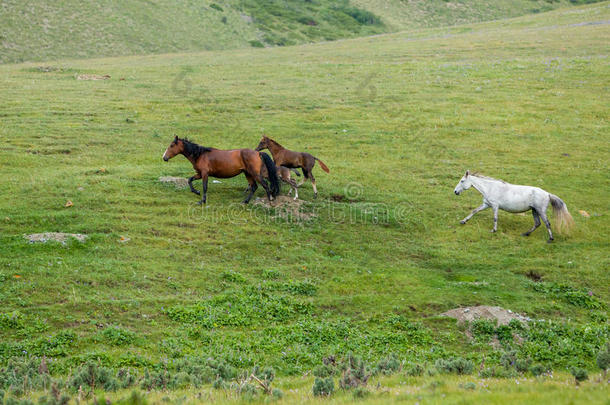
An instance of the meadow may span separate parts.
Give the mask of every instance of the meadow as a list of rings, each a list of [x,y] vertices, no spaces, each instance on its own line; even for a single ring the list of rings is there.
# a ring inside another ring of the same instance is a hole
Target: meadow
[[[113,398],[125,397],[136,386],[153,402],[238,401],[267,398],[254,383],[240,387],[239,373],[247,369],[264,380],[269,366],[286,402],[343,402],[362,395],[363,401],[388,403],[388,395],[398,401],[436,403],[607,402],[608,385],[602,378],[595,359],[608,343],[609,264],[608,233],[609,148],[608,117],[610,3],[605,2],[505,20],[441,28],[430,28],[302,46],[0,65],[0,190],[0,389],[5,399],[48,396],[51,384],[75,399],[79,386]],[[264,133],[291,149],[308,151],[329,165],[330,175],[315,167],[319,196],[314,200],[309,182],[298,191],[303,202],[296,211],[240,204],[247,181],[242,177],[210,182],[206,207],[191,192],[158,182],[159,176],[192,176],[192,167],[182,156],[163,163],[161,156],[175,134],[215,148],[255,147]],[[481,202],[475,189],[456,197],[452,190],[467,168],[516,184],[536,185],[563,198],[577,223],[574,232],[547,244],[543,227],[527,238],[519,236],[532,225],[531,215],[500,214],[498,232],[493,235],[491,211],[481,212],[463,227],[458,221]],[[516,322],[503,326],[484,321],[465,326],[439,314],[453,308],[476,305],[500,306],[534,319],[527,328]],[[339,389],[351,353],[372,376],[366,388]],[[69,232],[89,235],[85,242],[29,243],[23,235],[41,232]],[[333,379],[337,391],[328,398],[312,395],[313,378]],[[577,387],[569,371],[587,370],[590,378]],[[82,74],[111,76],[108,80],[76,80]]]

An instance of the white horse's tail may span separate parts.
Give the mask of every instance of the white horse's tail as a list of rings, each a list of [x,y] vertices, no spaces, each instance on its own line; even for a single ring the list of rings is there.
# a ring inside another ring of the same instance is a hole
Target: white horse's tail
[[[572,217],[567,208],[567,205],[557,196],[549,193],[550,202],[552,206],[554,215],[556,219],[557,229],[560,234],[569,234],[574,225],[574,221]]]

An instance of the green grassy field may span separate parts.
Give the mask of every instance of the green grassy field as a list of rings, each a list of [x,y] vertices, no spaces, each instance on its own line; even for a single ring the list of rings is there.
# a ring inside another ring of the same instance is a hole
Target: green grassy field
[[[124,368],[139,376],[166,371],[174,378],[151,386],[158,389],[182,387],[187,401],[196,400],[200,383],[209,388],[220,368],[210,365],[196,382],[189,367],[211,358],[236,370],[273,366],[287,403],[298,398],[311,400],[312,370],[331,354],[341,358],[351,351],[373,367],[392,352],[403,365],[403,370],[370,385],[370,402],[386,403],[383,387],[387,386],[392,398],[415,402],[421,390],[427,403],[464,401],[466,382],[493,382],[489,392],[474,389],[467,402],[604,402],[609,386],[600,382],[594,359],[609,337],[607,309],[610,299],[608,250],[608,115],[610,2],[506,20],[445,28],[420,29],[386,35],[305,46],[84,60],[0,66],[1,121],[0,190],[0,363],[0,388],[15,396],[41,390],[33,380],[9,380],[6,371],[24,359],[45,356],[52,376],[66,379],[65,391],[75,395],[72,381],[79,365],[89,361],[112,372]],[[174,134],[217,148],[255,147],[263,132],[292,149],[309,151],[330,166],[331,174],[315,169],[320,196],[315,201],[309,182],[300,191],[306,220],[257,205],[240,206],[246,182],[243,176],[210,184],[207,207],[196,206],[197,196],[158,182],[159,176],[191,176],[191,166],[182,156],[165,163],[160,158]],[[576,220],[576,230],[548,245],[542,228],[527,239],[519,235],[531,226],[531,217],[500,212],[499,233],[491,234],[491,211],[480,213],[463,227],[457,222],[481,202],[474,189],[457,198],[452,190],[467,168],[517,184],[537,185],[563,198]],[[522,331],[478,322],[467,337],[465,327],[438,315],[448,309],[472,305],[498,305],[538,320]],[[88,234],[87,242],[29,244],[23,234],[54,231]],[[457,357],[474,365],[470,376],[446,376],[438,362]],[[577,389],[566,374],[571,366],[589,369],[590,380]],[[531,377],[530,365],[555,371],[557,377]],[[407,377],[405,372],[416,363],[433,376]],[[205,389],[220,400],[239,400],[231,391]],[[79,74],[111,75],[108,81],[75,80]],[[340,390],[329,402],[351,401],[352,393]],[[490,375],[512,377],[500,380],[481,378]],[[530,379],[517,388],[515,378]],[[515,359],[527,366],[516,371]],[[150,397],[161,402],[164,393]]]
[[[424,27],[457,24],[511,17],[550,10],[558,7],[588,2],[592,0],[437,0],[415,1],[393,0],[338,0],[231,0],[203,1],[135,0],[128,2],[113,0],[84,0],[36,1],[4,0],[0,6],[0,63],[55,60],[59,59],[227,49],[298,44]]]

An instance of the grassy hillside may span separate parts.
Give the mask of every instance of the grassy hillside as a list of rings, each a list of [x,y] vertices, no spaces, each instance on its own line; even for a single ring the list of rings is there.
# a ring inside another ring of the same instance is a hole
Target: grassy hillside
[[[472,399],[484,403],[544,399],[554,404],[607,398],[608,386],[596,383],[595,356],[608,341],[608,305],[610,301],[608,188],[610,184],[607,99],[610,3],[474,25],[415,30],[389,35],[302,46],[0,66],[1,121],[0,238],[0,388],[17,397],[22,389],[42,389],[39,358],[43,356],[54,378],[67,378],[66,392],[74,395],[83,377],[76,367],[88,361],[109,370],[130,369],[143,389],[189,387],[212,383],[223,370],[273,366],[288,402],[311,398],[312,370],[328,356],[355,353],[373,367],[393,352],[403,367],[398,376],[383,379],[371,400],[383,401],[388,392],[406,400],[458,398],[475,384]],[[314,201],[309,183],[300,192],[307,221],[256,205],[240,206],[246,181],[241,177],[210,184],[207,207],[197,206],[194,194],[159,183],[160,175],[191,176],[191,165],[180,156],[165,164],[160,158],[174,133],[217,148],[255,147],[264,132],[290,148],[309,151],[330,166],[330,175],[315,168],[320,196]],[[463,227],[457,222],[481,201],[474,189],[457,198],[451,191],[467,168],[514,183],[537,185],[565,199],[576,221],[576,231],[548,245],[542,228],[527,239],[519,235],[531,226],[531,216],[500,213],[499,232],[491,235],[491,212],[480,213]],[[469,331],[439,313],[467,305],[497,305],[536,319],[527,330],[478,322]],[[55,231],[88,234],[87,242],[29,244],[23,234]],[[446,380],[439,375],[406,377],[417,365],[431,373],[451,371],[446,362],[457,357],[474,375]],[[566,374],[571,367],[585,367],[592,376],[576,391]],[[227,400],[232,394],[206,386],[204,395]],[[75,80],[79,74],[111,75],[108,81]],[[518,377],[524,386],[485,377]],[[29,377],[10,371],[28,369],[24,359],[32,359]],[[553,369],[557,379],[530,376]]]
[[[359,36],[419,27],[428,27],[497,19],[544,11],[580,1],[556,0],[538,0],[448,1],[442,0],[410,1],[398,0],[352,1],[308,0],[291,1],[281,0],[247,0],[203,1],[136,0],[128,2],[112,0],[92,1],[63,0],[54,2],[7,0],[0,3],[0,63],[8,63],[102,56],[144,54],[183,51],[211,50],[295,44]]]

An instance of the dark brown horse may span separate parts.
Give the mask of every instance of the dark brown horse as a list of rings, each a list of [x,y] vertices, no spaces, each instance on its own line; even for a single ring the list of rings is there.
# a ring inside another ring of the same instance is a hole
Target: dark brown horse
[[[181,139],[176,136],[163,155],[163,160],[167,161],[178,154],[184,155],[192,164],[197,174],[189,178],[188,183],[191,190],[194,194],[201,195],[192,185],[193,180],[202,179],[203,187],[203,195],[199,204],[206,203],[208,176],[219,178],[232,178],[243,172],[249,184],[249,194],[242,203],[248,203],[257,188],[257,182],[261,184],[265,190],[270,201],[278,194],[280,186],[276,167],[269,155],[249,149],[222,150],[201,146],[186,139]],[[268,173],[270,186],[262,175],[263,171]]]
[[[312,183],[314,193],[314,197],[317,197],[317,190],[315,180],[312,170],[317,160],[320,164],[321,168],[326,172],[329,173],[328,167],[319,159],[308,153],[289,150],[283,147],[278,143],[267,136],[263,136],[259,144],[256,148],[256,152],[267,148],[270,151],[277,166],[283,166],[289,168],[301,168],[305,178],[298,186],[302,185],[308,178]]]

